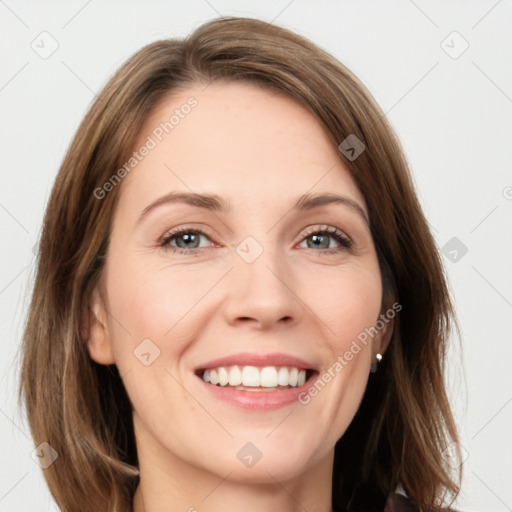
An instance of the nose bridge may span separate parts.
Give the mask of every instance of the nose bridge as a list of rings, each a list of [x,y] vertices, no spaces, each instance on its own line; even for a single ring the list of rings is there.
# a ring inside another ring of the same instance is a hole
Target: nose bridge
[[[272,242],[272,235],[259,236],[259,241],[253,236],[248,236],[239,243],[235,250],[235,258],[228,295],[228,314],[232,322],[240,318],[256,320],[261,326],[270,325],[282,319],[297,319],[300,312],[300,305],[296,296],[293,292],[294,284],[293,270],[286,259],[283,249]]]

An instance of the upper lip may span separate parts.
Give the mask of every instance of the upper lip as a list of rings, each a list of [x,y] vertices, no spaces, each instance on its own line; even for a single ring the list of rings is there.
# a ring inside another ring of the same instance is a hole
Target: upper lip
[[[271,366],[282,366],[295,367],[299,369],[310,370],[316,370],[315,364],[298,357],[283,353],[260,354],[244,352],[246,353],[239,353],[208,361],[196,367],[196,371],[204,370],[214,368],[238,365],[241,366],[256,366],[260,367]]]

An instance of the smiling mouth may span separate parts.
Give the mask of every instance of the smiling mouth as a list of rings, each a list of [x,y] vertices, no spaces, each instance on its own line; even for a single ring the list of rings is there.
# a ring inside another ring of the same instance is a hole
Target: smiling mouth
[[[194,373],[206,383],[218,387],[230,388],[247,391],[262,392],[280,391],[288,389],[301,387],[313,377],[317,372],[316,370],[299,368],[290,366],[270,366],[260,367],[248,365],[234,365],[205,369],[199,369]]]

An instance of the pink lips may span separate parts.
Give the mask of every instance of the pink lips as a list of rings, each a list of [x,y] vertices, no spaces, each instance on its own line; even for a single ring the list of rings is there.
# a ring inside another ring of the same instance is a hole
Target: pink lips
[[[210,393],[215,397],[229,404],[246,409],[264,411],[277,409],[294,403],[298,405],[299,395],[307,390],[311,386],[318,376],[318,374],[306,381],[304,385],[296,388],[290,388],[278,391],[246,391],[233,388],[216,386],[206,383],[201,378],[200,382],[204,387],[206,391]]]
[[[225,366],[234,366],[232,365],[246,366],[250,365],[259,367],[270,366],[283,366],[296,367],[300,369],[311,370],[317,370],[316,365],[300,358],[283,353],[264,354],[248,353],[239,353],[209,361],[197,367],[195,371]]]
[[[316,365],[297,357],[282,353],[266,354],[240,353],[209,361],[196,368],[196,374],[200,380],[200,385],[214,397],[229,404],[246,409],[259,411],[272,410],[298,402],[298,396],[310,387],[319,375]],[[285,366],[308,370],[308,374],[312,374],[302,386],[273,391],[246,391],[227,386],[223,387],[204,382],[200,374],[203,370],[225,366],[234,366],[232,365],[261,367],[270,366]]]

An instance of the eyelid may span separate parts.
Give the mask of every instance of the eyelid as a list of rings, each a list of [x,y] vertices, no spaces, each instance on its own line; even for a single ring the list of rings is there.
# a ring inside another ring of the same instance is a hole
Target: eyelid
[[[326,224],[315,224],[306,227],[300,236],[299,240],[295,242],[294,247],[298,244],[302,243],[310,236],[314,234],[325,234],[336,240],[340,247],[321,249],[319,250],[311,249],[320,254],[339,253],[338,252],[351,250],[354,246],[354,242],[350,236],[343,230],[334,226]],[[176,237],[178,237],[182,234],[191,232],[207,238],[212,243],[208,246],[218,245],[208,228],[197,228],[187,225],[183,225],[168,230],[162,237],[159,242],[159,246],[172,252],[183,250],[188,253],[192,254],[200,252],[208,247],[199,247],[187,249],[180,248],[170,245],[170,241]]]
[[[180,234],[190,232],[198,233],[198,234],[206,236],[211,241],[215,243],[214,240],[215,237],[208,228],[199,228],[191,226],[184,224],[186,225],[181,225],[175,228],[172,228],[166,231],[159,241],[159,245],[163,245],[165,241],[172,237],[178,236]]]
[[[334,226],[326,224],[322,225],[317,224],[306,228],[307,230],[303,233],[301,235],[300,241],[302,241],[306,238],[312,234],[321,233],[326,233],[330,235],[337,235],[344,239],[351,244],[354,243],[351,237],[343,230]]]

